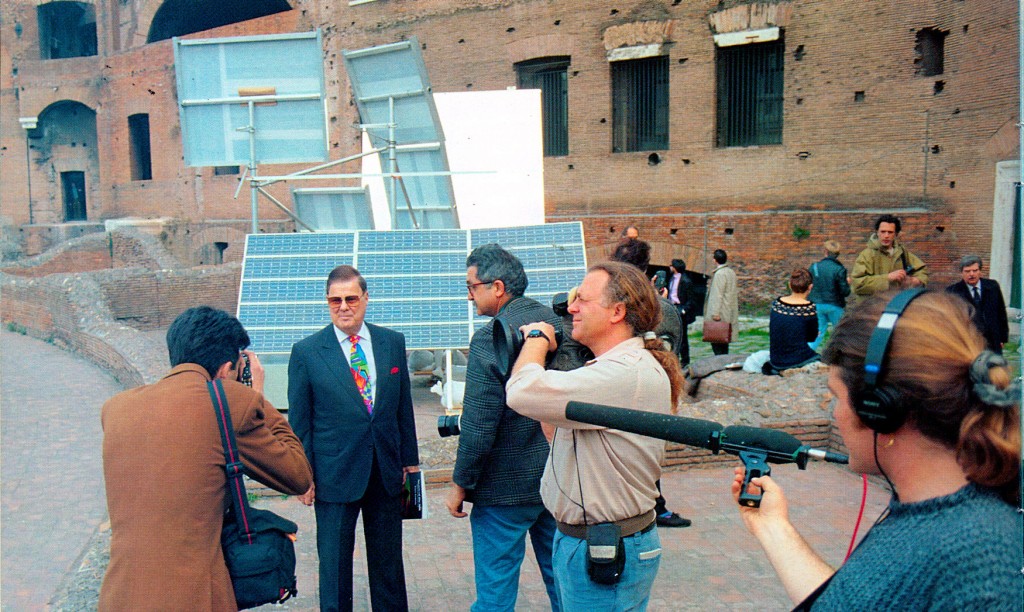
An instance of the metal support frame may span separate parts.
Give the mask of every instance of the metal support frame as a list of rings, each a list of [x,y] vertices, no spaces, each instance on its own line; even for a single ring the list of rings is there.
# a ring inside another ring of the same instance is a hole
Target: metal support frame
[[[397,187],[401,187],[407,210],[414,228],[419,229],[419,224],[415,216],[416,210],[448,210],[450,207],[425,207],[414,210],[402,177],[449,176],[456,174],[490,174],[494,171],[472,171],[462,172],[442,171],[420,172],[401,172],[398,166],[397,155],[398,150],[428,150],[442,147],[440,142],[397,145],[395,133],[397,126],[394,115],[395,96],[389,96],[389,122],[385,124],[358,124],[359,129],[364,132],[373,127],[388,127],[388,140],[386,146],[373,148],[367,151],[284,175],[259,176],[256,151],[255,105],[260,102],[271,101],[289,96],[254,96],[247,99],[249,115],[249,124],[235,129],[248,133],[250,157],[246,171],[240,179],[239,188],[234,195],[237,200],[242,181],[249,180],[251,207],[251,233],[258,234],[258,194],[262,194],[297,223],[309,231],[318,231],[304,222],[286,206],[264,189],[270,185],[291,180],[323,180],[378,177],[390,179],[389,209],[392,216],[398,215]],[[387,151],[389,170],[379,173],[312,174],[318,171],[380,153]],[[305,99],[305,96],[290,96],[295,99]],[[203,103],[217,103],[223,100],[212,100]]]

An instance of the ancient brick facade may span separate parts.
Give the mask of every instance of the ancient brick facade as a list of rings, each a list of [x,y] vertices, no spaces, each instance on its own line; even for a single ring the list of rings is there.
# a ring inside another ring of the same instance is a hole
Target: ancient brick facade
[[[380,0],[352,5],[328,0],[293,0],[291,10],[188,35],[202,37],[322,30],[332,159],[355,153],[359,147],[355,112],[340,52],[417,36],[435,92],[503,89],[517,84],[514,63],[547,56],[568,56],[569,155],[545,158],[545,201],[548,220],[583,220],[591,253],[600,253],[625,224],[637,224],[661,263],[682,253],[696,270],[706,270],[709,251],[725,247],[739,271],[745,301],[759,302],[780,291],[790,268],[817,258],[822,240],[833,237],[845,245],[844,262],[850,265],[879,211],[894,211],[905,218],[905,240],[932,265],[935,282],[953,280],[952,263],[967,251],[985,256],[1009,246],[992,243],[994,216],[995,163],[1017,159],[1017,3],[1011,1],[909,0],[902,2],[850,2],[842,0],[732,1]],[[174,253],[185,263],[210,263],[215,243],[228,241],[225,260],[237,258],[248,215],[248,198],[233,199],[238,176],[216,176],[211,168],[185,168],[182,158],[171,41],[144,42],[162,3],[155,0],[96,0],[97,56],[40,60],[35,1],[13,0],[0,6],[0,215],[17,225],[62,224],[60,173],[77,164],[86,172],[89,222],[131,217],[166,219]],[[785,43],[782,145],[722,147],[716,146],[716,35],[767,27],[780,26]],[[669,60],[669,145],[667,149],[613,154],[609,53],[627,45],[657,44]],[[19,124],[18,118],[54,118],[59,110],[95,113],[95,145],[85,136],[51,142]],[[149,114],[153,179],[131,180],[128,116]],[[939,31],[945,43],[942,74],[922,77],[917,38],[922,30]],[[262,206],[263,231],[291,231],[292,225],[279,210]],[[287,187],[273,193],[289,203]]]

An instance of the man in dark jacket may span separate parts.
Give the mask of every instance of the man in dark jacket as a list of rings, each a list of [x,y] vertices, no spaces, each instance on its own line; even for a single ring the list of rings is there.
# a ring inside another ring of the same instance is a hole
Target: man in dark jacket
[[[699,308],[691,280],[686,274],[686,262],[681,259],[672,259],[670,269],[672,276],[668,284],[666,297],[677,309],[681,317],[683,326],[678,349],[680,364],[683,368],[690,363],[690,355],[687,332],[689,324],[695,321]]]
[[[506,406],[505,391],[506,373],[499,367],[493,347],[493,319],[474,334],[470,345],[458,451],[453,474],[453,484],[445,504],[453,517],[464,518],[463,501],[472,503],[471,521],[477,598],[472,610],[512,610],[518,594],[520,569],[525,553],[525,539],[528,531],[554,612],[560,610],[551,564],[552,545],[556,528],[554,519],[541,500],[540,484],[549,452],[549,445],[539,422],[515,412]],[[521,261],[495,243],[475,248],[467,259],[466,283],[469,301],[474,302],[478,315],[493,317],[499,316],[515,330],[526,324],[544,321],[560,330],[562,324],[552,309],[524,296],[528,281]]]
[[[961,258],[960,265],[962,280],[947,287],[946,291],[960,296],[974,307],[973,320],[984,336],[989,349],[1001,354],[1003,345],[1008,339],[1008,322],[1005,304],[1000,286],[997,281],[982,278],[982,259],[976,255],[968,255]]]
[[[824,243],[825,257],[821,260],[812,264],[809,269],[812,276],[812,288],[808,298],[817,307],[818,333],[816,339],[808,345],[817,352],[823,340],[829,324],[834,328],[842,317],[846,303],[846,298],[850,293],[847,271],[838,260],[841,248],[839,243],[833,240],[829,240]]]

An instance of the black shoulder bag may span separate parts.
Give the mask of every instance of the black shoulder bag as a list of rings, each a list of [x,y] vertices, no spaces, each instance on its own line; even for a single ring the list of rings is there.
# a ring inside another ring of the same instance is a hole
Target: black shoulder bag
[[[224,451],[227,493],[231,500],[231,506],[224,518],[221,536],[222,547],[239,611],[269,603],[281,603],[297,594],[296,583],[294,542],[298,527],[295,523],[267,510],[250,508],[243,478],[243,465],[240,460],[226,396],[219,379],[207,383],[219,426]]]

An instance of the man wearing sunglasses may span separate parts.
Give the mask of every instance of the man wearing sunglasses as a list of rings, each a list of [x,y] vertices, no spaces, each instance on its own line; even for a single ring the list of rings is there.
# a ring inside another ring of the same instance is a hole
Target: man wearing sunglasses
[[[404,335],[364,321],[368,302],[367,282],[353,266],[342,265],[330,272],[325,289],[331,324],[293,346],[289,366],[289,421],[304,447],[313,470],[314,484],[300,500],[315,507],[319,561],[320,610],[351,610],[353,606],[352,570],[356,519],[362,513],[372,609],[408,610],[402,555],[401,493],[406,473],[418,471],[418,452]]]

